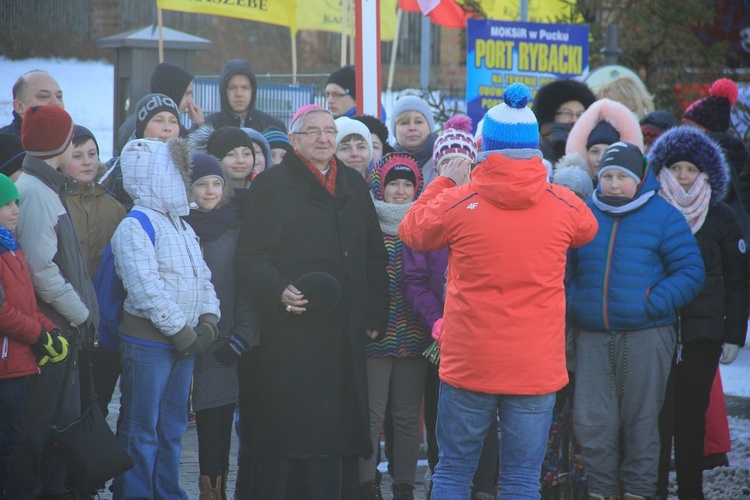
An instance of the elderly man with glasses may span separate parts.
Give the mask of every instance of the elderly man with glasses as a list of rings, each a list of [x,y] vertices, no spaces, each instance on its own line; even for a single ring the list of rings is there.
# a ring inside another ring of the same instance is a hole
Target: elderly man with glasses
[[[258,176],[249,189],[237,251],[238,279],[250,292],[259,310],[260,345],[243,355],[239,365],[241,460],[239,475],[249,474],[247,491],[239,491],[239,498],[358,498],[357,457],[370,455],[368,402],[365,369],[365,338],[385,330],[388,302],[387,256],[374,206],[363,178],[334,157],[334,146],[337,130],[331,112],[313,104],[299,109],[292,120],[289,139],[294,149],[279,165]]]

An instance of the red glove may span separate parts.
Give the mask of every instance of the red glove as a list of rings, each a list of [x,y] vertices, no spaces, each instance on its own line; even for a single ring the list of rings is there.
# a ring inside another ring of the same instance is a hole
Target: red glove
[[[441,333],[441,329],[443,321],[443,317],[434,322],[431,330],[431,334],[432,338],[436,341],[438,341]]]

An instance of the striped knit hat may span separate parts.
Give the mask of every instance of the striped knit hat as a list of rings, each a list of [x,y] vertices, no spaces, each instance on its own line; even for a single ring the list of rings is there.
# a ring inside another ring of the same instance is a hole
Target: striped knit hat
[[[494,151],[508,149],[539,149],[539,128],[535,115],[527,106],[531,99],[531,95],[527,87],[520,83],[514,83],[507,88],[502,96],[504,102],[490,109],[485,116],[482,131],[483,151]]]
[[[25,113],[22,121],[21,140],[27,155],[43,159],[48,159],[59,155],[65,151],[73,138],[75,127],[69,114],[61,108],[49,105],[30,107]]]
[[[444,125],[443,130],[434,143],[433,152],[433,164],[437,167],[442,160],[456,158],[467,158],[472,162],[476,160],[477,152],[477,143],[474,137],[471,133],[472,122],[470,117],[463,115],[457,115],[446,121]]]
[[[290,153],[293,149],[286,133],[278,127],[271,126],[265,129],[262,134],[268,143],[271,149],[282,149]]]

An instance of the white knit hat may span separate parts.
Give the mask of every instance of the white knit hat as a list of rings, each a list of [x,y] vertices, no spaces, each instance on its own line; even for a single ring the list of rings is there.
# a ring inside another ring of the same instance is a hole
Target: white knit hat
[[[365,140],[369,149],[371,160],[373,155],[373,148],[371,134],[367,126],[363,123],[345,116],[343,116],[334,120],[338,131],[335,142],[335,149],[338,149],[339,144],[348,136],[355,134],[362,136]]]

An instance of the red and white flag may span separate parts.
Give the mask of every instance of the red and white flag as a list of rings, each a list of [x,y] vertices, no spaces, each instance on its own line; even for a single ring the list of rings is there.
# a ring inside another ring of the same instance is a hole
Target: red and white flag
[[[427,15],[440,4],[440,0],[416,0],[422,12],[425,17]]]

